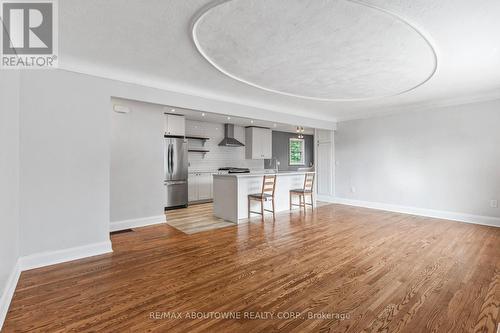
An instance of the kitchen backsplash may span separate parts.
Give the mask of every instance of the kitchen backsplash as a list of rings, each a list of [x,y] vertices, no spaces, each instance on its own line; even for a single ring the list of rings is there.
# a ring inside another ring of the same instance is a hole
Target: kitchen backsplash
[[[235,167],[248,168],[252,170],[260,170],[264,169],[264,160],[250,160],[245,159],[245,147],[222,147],[217,145],[224,137],[224,124],[196,121],[190,120],[186,120],[186,135],[206,137],[211,138],[206,142],[204,147],[201,140],[189,140],[189,148],[201,148],[210,150],[203,159],[203,153],[193,152],[189,152],[189,171],[215,171],[221,167]],[[245,143],[245,128],[240,126],[235,126],[235,138],[240,142]]]

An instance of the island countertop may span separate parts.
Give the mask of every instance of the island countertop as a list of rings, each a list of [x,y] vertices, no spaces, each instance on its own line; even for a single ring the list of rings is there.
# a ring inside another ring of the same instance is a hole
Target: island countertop
[[[294,175],[303,175],[307,173],[315,173],[315,171],[279,171],[277,172],[259,172],[243,173],[221,174],[213,174],[214,177],[234,177],[238,178],[257,177],[261,177],[265,175],[287,176]]]

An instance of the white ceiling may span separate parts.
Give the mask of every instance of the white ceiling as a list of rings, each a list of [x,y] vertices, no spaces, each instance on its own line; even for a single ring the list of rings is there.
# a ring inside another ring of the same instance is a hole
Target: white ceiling
[[[59,0],[60,67],[70,70],[271,110],[327,120],[351,119],[435,105],[454,104],[500,97],[500,0],[366,0],[355,2],[348,0],[238,0],[222,1],[198,0],[105,0]],[[198,51],[193,39],[193,26],[198,46]]]
[[[193,30],[194,41],[204,57],[224,74],[262,89],[294,96],[320,100],[358,100],[394,96],[414,89],[430,79],[435,71],[437,63],[433,48],[421,33],[396,15],[351,1],[285,0],[264,1],[260,0],[232,0],[217,5],[205,11],[195,23]]]

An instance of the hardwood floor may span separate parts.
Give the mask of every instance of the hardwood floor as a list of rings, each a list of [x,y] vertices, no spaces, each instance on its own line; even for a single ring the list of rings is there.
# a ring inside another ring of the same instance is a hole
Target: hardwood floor
[[[166,212],[167,220],[167,224],[187,234],[192,234],[205,231],[227,227],[233,227],[235,224],[216,217],[213,214],[213,205],[210,203],[198,204],[191,205],[187,208],[172,210]]]
[[[227,227],[234,227],[235,223],[226,221],[213,215],[213,203],[204,203],[202,204],[193,204],[186,208],[172,210],[166,211],[167,220],[167,224],[186,234],[192,234],[205,231]],[[251,219],[244,219],[243,222],[261,222],[261,217],[258,215],[252,215]],[[272,213],[265,212],[265,219],[272,218]],[[315,203],[319,207],[329,203],[319,202]],[[289,216],[289,212],[279,212],[277,214]],[[299,210],[298,206],[293,209]]]
[[[4,332],[147,332],[466,332],[495,332],[500,318],[500,228],[482,226],[338,205],[326,205],[304,215],[297,212],[278,215],[276,221],[254,222],[188,235],[166,225],[142,228],[112,236],[114,253],[30,271],[23,272],[4,326]],[[185,318],[194,311],[209,318],[203,319]],[[220,319],[218,315],[237,316],[241,319]],[[253,319],[248,315],[265,317],[268,311],[267,318]],[[309,320],[309,313],[319,316]],[[299,313],[295,319],[290,313]]]

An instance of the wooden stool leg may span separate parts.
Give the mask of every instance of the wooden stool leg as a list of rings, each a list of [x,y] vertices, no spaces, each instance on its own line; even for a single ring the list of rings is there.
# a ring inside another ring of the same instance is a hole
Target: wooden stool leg
[[[265,200],[261,199],[261,210],[262,222],[264,222],[264,201]]]
[[[272,199],[272,209],[273,217],[273,221],[275,221],[275,205],[274,196]]]

